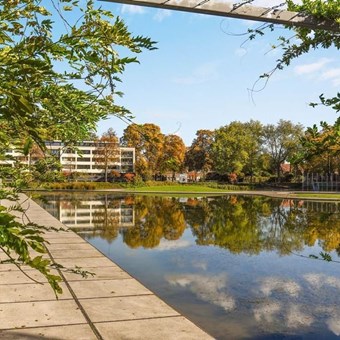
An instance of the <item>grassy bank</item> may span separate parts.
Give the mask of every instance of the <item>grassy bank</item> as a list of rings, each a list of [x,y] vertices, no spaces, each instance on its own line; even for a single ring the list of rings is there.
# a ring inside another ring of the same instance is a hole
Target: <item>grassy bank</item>
[[[210,194],[214,193],[219,194],[227,192],[240,192],[257,193],[266,192],[267,195],[276,197],[278,196],[278,190],[273,191],[273,195],[271,195],[271,191],[261,190],[251,190],[250,186],[244,185],[221,184],[214,182],[192,183],[183,184],[170,182],[158,182],[151,181],[147,182],[139,182],[137,185],[132,183],[115,183],[93,182],[74,182],[52,183],[45,183],[42,185],[33,186],[27,189],[34,190],[61,191],[65,190],[70,191],[79,191],[86,192],[106,190],[117,190],[130,193],[157,194],[176,196],[194,196],[198,194]],[[290,193],[282,191],[283,196],[300,199],[340,200],[340,193],[305,192],[298,192]]]
[[[130,187],[126,188],[127,191],[134,192],[162,192],[167,193],[171,192],[188,193],[221,192],[225,192],[227,190],[223,189],[215,188],[205,186],[193,185],[179,185],[173,184],[175,185],[155,186],[148,186],[134,187]]]
[[[298,198],[310,198],[319,199],[329,199],[340,200],[340,194],[338,193],[323,193],[320,192],[316,193],[295,193],[291,195]]]
[[[241,191],[250,190],[249,186],[242,186],[226,184],[222,184],[206,182],[200,183],[190,183],[184,184],[168,182],[148,182],[138,186],[127,186],[127,191],[140,192],[153,192],[176,193],[219,193],[229,191]]]
[[[235,191],[250,190],[249,186],[243,186],[224,184],[220,184],[212,182],[202,183],[188,183],[184,184],[169,182],[163,182],[147,181],[149,182],[129,183],[115,183],[93,182],[71,182],[49,183],[45,183],[35,186],[30,187],[30,189],[65,190],[85,191],[96,190],[103,190],[118,189],[130,192],[165,192],[163,193],[175,192],[194,193]]]

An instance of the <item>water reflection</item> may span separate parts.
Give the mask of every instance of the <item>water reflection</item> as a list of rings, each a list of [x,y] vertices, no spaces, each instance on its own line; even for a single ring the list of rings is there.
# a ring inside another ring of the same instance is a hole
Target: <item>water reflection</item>
[[[122,196],[102,195],[92,196],[62,195],[44,196],[44,207],[65,224],[77,231],[87,232],[88,236],[101,236],[112,241],[121,234],[124,242],[131,248],[143,247],[148,248],[162,247],[167,248],[184,246],[170,242],[166,242],[180,239],[185,229],[190,227],[198,245],[213,245],[228,249],[232,253],[245,253],[251,255],[258,254],[264,251],[276,251],[281,255],[302,251],[305,246],[311,246],[318,243],[326,253],[336,249],[340,254],[340,226],[339,207],[336,203],[289,200],[283,200],[259,197],[239,196],[228,196],[216,198],[187,198],[183,199],[147,196]],[[128,227],[124,229],[117,228]]]
[[[202,300],[213,304],[221,307],[226,311],[232,311],[235,307],[236,302],[234,298],[226,293],[225,292],[227,289],[227,275],[221,274],[212,277],[205,275],[196,275],[188,274],[186,275],[181,275],[171,276],[167,277],[167,281],[172,285],[176,286],[187,287],[198,297]]]
[[[338,210],[334,208],[332,203],[324,203],[316,210],[318,206],[310,202],[306,202],[290,200],[276,200],[270,199],[232,196],[210,201],[190,202],[186,210],[186,218],[191,227],[194,234],[197,238],[197,243],[201,245],[217,245],[235,253],[259,254],[263,250],[269,251],[276,250],[282,255],[291,253],[293,251],[301,251],[305,245],[312,246],[318,240],[326,252],[339,248],[340,240],[340,222]]]
[[[74,219],[69,225],[77,230],[90,242],[182,313],[201,326],[217,339],[279,339],[283,338],[316,339],[332,339],[340,336],[340,264],[308,259],[309,253],[317,254],[321,251],[331,252],[333,259],[338,259],[337,255],[340,251],[340,221],[339,206],[335,203],[273,199],[261,197],[237,196],[190,198],[183,199],[146,196],[116,196],[110,195],[82,196],[53,196],[45,197],[45,206],[65,223]],[[306,258],[295,256],[302,253]]]

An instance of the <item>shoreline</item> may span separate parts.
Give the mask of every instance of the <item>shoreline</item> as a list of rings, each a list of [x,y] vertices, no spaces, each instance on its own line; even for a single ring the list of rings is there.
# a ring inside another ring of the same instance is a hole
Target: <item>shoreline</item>
[[[300,191],[299,192],[293,191],[264,190],[244,191],[230,191],[226,190],[216,191],[194,191],[190,192],[186,191],[170,191],[159,190],[155,191],[141,190],[135,189],[97,189],[93,190],[75,189],[27,189],[23,190],[24,193],[35,192],[58,193],[107,193],[130,194],[153,195],[190,196],[210,196],[237,195],[258,196],[273,197],[271,198],[292,199],[314,200],[325,201],[330,201],[335,202],[340,201],[340,197],[323,197],[323,195],[340,195],[340,192],[322,192]],[[306,194],[306,196],[302,195]]]

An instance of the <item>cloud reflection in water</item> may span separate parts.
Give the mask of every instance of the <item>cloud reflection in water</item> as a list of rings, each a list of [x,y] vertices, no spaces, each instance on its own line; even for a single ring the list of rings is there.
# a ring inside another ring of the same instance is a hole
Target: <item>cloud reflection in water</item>
[[[231,296],[225,293],[227,286],[227,276],[224,274],[212,277],[210,276],[190,274],[184,275],[172,275],[166,277],[167,281],[172,285],[178,285],[176,286],[186,287],[198,297],[204,301],[208,302],[221,307],[226,311],[232,311],[235,307],[235,299]]]

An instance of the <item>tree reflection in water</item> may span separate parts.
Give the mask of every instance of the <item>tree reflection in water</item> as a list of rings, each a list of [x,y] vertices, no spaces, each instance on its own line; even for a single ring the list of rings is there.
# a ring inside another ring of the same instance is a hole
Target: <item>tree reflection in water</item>
[[[186,198],[171,198],[160,196],[127,196],[105,195],[101,194],[93,196],[65,195],[60,196],[56,195],[44,197],[44,206],[48,211],[49,205],[55,210],[59,205],[59,210],[72,211],[79,206],[91,206],[91,226],[87,232],[87,238],[99,236],[111,242],[121,234],[124,243],[133,248],[143,247],[148,248],[158,247],[162,239],[170,241],[180,239],[186,228],[190,228],[197,245],[212,245],[224,248],[235,254],[242,253],[253,255],[266,251],[275,251],[281,255],[302,251],[305,246],[313,246],[316,242],[326,253],[335,250],[340,254],[340,207],[335,203],[292,200],[288,199],[283,200],[257,196],[240,196],[232,195],[220,197]],[[134,219],[130,227],[122,228],[122,221],[123,207],[133,209]],[[90,205],[94,201],[100,201],[101,205]]]
[[[132,248],[142,247],[147,248],[153,248],[158,246],[162,238],[169,240],[176,240],[181,237],[186,227],[184,215],[184,206],[180,203],[178,199],[172,198],[144,196],[135,196],[135,226],[132,228],[122,230],[123,241]]]
[[[233,253],[258,254],[264,251],[276,251],[281,255],[302,251],[305,246],[312,246],[317,242],[325,252],[336,250],[340,253],[340,231],[339,208],[335,203],[327,202],[317,204],[312,202],[293,200],[282,200],[256,196],[236,196],[232,195],[222,197],[188,198],[184,199],[149,196],[129,196],[124,199],[134,210],[135,218],[133,227],[119,229],[123,240],[129,247],[134,248],[142,247],[147,248],[157,247],[162,239],[171,240],[178,240],[186,228],[190,227],[198,245],[212,245],[227,249]],[[114,206],[118,207],[121,198],[117,199],[105,196],[103,208],[96,210],[93,216],[94,234],[112,240],[118,236],[119,219],[112,210]]]

